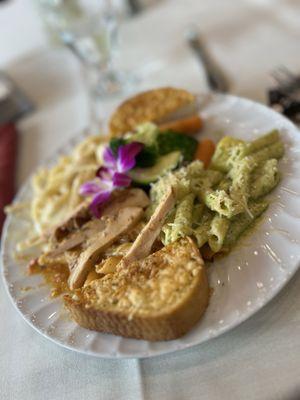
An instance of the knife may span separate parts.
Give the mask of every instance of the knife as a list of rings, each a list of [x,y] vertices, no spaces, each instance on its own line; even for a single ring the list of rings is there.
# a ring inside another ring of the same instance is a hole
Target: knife
[[[15,181],[17,154],[18,135],[17,132],[16,124],[18,120],[29,113],[34,108],[33,104],[24,93],[20,90],[9,76],[5,73],[0,71],[0,232],[5,218],[4,207],[12,201],[15,190]]]
[[[224,73],[221,69],[213,59],[203,41],[200,37],[198,32],[194,29],[191,29],[186,32],[186,39],[189,46],[201,63],[204,68],[208,85],[211,90],[219,92],[229,92],[229,83],[227,78]]]

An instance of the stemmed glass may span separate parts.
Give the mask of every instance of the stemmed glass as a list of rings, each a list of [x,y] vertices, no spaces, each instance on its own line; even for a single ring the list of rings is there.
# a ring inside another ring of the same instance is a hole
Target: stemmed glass
[[[118,48],[118,29],[119,11],[114,0],[37,0],[42,16],[50,33],[54,40],[59,41],[66,45],[78,58],[84,67],[88,83],[91,105],[91,113],[92,119],[96,119],[99,126],[99,115],[95,116],[95,110],[99,110],[99,100],[111,95],[115,95],[129,88],[135,80],[131,74],[116,69],[115,64],[115,60]]]
[[[38,0],[41,10],[48,28],[54,37],[59,39],[74,52],[93,76],[93,90],[101,95],[113,94],[121,90],[127,82],[124,72],[117,71],[114,66],[114,61],[118,46],[118,21],[117,8],[112,0]]]

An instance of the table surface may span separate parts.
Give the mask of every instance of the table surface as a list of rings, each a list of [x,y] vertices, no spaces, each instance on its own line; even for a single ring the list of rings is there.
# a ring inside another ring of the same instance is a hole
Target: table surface
[[[229,333],[189,350],[146,360],[102,360],[70,352],[48,341],[30,328],[15,311],[0,282],[0,313],[2,317],[0,328],[0,398],[7,399],[150,399],[266,399],[300,399],[300,272],[276,298],[253,317]],[[205,81],[203,72],[184,43],[183,34],[186,28],[192,24],[197,26],[209,45],[213,55],[231,79],[232,92],[261,102],[265,102],[265,90],[271,82],[269,72],[279,65],[285,65],[295,71],[300,70],[299,50],[300,30],[299,26],[300,4],[298,0],[215,0],[206,1],[188,0],[166,0],[137,17],[125,22],[121,28],[122,45],[121,54],[122,66],[144,78],[137,86],[137,90],[160,85],[175,85],[198,91],[205,90]],[[76,60],[65,49],[49,47],[41,22],[31,2],[27,0],[14,0],[0,6],[0,68],[6,69],[34,101],[37,107],[36,112],[20,123],[20,143],[18,173],[18,187],[25,180],[35,167],[77,132],[88,125],[89,110],[82,72]],[[119,99],[103,102],[102,111],[104,116]]]

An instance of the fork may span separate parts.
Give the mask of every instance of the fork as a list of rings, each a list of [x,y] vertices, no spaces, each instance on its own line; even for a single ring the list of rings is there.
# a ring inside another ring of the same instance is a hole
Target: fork
[[[269,105],[285,115],[296,122],[300,123],[300,75],[293,74],[286,66],[281,66],[274,70],[271,74],[278,86],[272,88],[268,90],[268,95]]]

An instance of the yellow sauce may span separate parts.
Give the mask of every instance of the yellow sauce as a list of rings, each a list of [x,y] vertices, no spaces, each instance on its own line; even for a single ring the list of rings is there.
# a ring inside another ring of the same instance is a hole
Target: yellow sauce
[[[70,290],[68,286],[68,282],[69,272],[68,266],[63,264],[53,265],[45,267],[41,266],[36,262],[32,262],[29,266],[28,271],[29,274],[41,274],[46,284],[50,286],[51,290],[50,297],[54,298],[64,293],[68,293]]]

